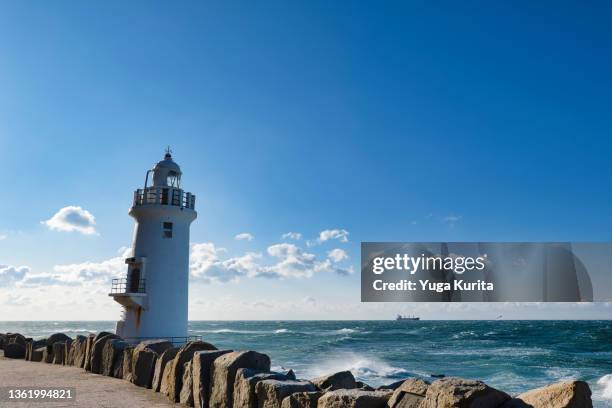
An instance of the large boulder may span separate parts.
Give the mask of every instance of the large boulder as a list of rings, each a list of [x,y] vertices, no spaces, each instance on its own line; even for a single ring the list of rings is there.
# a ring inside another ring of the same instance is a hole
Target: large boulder
[[[356,381],[357,389],[359,389],[367,391],[373,391],[377,390],[375,389],[371,386],[361,381]],[[383,389],[384,391],[384,388]]]
[[[33,361],[32,358],[33,355],[35,350],[41,347],[46,347],[46,339],[34,340],[30,338],[26,340],[26,354],[25,359],[29,361]],[[42,361],[39,359],[37,360],[33,360],[36,361]]]
[[[123,357],[123,350],[128,347],[128,343],[120,339],[109,339],[105,344],[102,353],[101,370],[100,374],[107,376],[114,376],[115,372],[115,368],[122,365]]]
[[[390,408],[417,408],[426,395],[429,384],[420,378],[412,378],[404,381],[395,389],[387,405]]]
[[[216,350],[215,346],[209,343],[200,341],[195,341],[187,343],[179,349],[178,353],[172,361],[168,362],[160,388],[160,392],[168,396],[169,399],[174,402],[179,402],[183,376],[184,372],[185,364],[192,359],[193,355],[198,351],[211,350]]]
[[[80,344],[85,342],[84,341],[86,340],[85,336],[80,335],[76,335],[78,336],[72,341],[71,341],[70,345],[66,351],[67,356],[66,359],[66,364],[74,366],[76,362],[77,350],[78,347],[79,349]]]
[[[89,334],[87,341],[85,354],[84,369],[87,371],[92,371],[91,366],[93,351],[94,346],[97,341],[106,336],[115,334],[113,333],[103,331],[96,334]]]
[[[46,345],[43,352],[42,361],[48,364],[51,364],[53,361],[53,353],[48,351],[48,347]]]
[[[152,390],[159,393],[161,384],[163,377],[164,370],[168,362],[174,359],[179,350],[179,347],[173,347],[166,350],[158,356],[156,360],[153,377],[152,384]]]
[[[326,391],[332,391],[338,389],[349,389],[358,388],[356,381],[353,375],[350,371],[342,371],[336,373],[319,377],[311,380],[311,381],[319,390]]]
[[[61,365],[64,364],[64,360],[65,344],[67,343],[58,341],[54,343],[53,344],[53,364]]]
[[[33,339],[29,338],[30,339],[26,339],[25,352],[24,360],[28,361],[30,360],[31,349],[32,350]]]
[[[288,396],[283,399],[281,404],[281,408],[317,408],[318,400],[323,394],[322,392],[318,391],[312,392],[300,392],[294,393]]]
[[[520,408],[524,407],[535,408],[592,408],[591,391],[587,383],[583,381],[564,381],[528,391],[517,396],[516,398],[504,405],[504,408]]]
[[[8,338],[6,334],[0,333],[0,349],[4,350],[4,345],[7,344],[8,344]]]
[[[14,359],[24,359],[25,357],[25,346],[19,343],[9,343],[4,345],[4,357]]]
[[[65,352],[64,364],[67,365],[74,365],[74,350],[73,343],[74,345],[74,340],[69,341],[71,342],[67,342],[65,343],[65,347],[64,354]]]
[[[168,349],[172,348],[172,343],[166,340],[157,339],[140,342],[135,348],[132,353],[132,365],[131,369],[132,383],[139,386],[147,388],[151,388],[152,384],[156,361],[159,355]]]
[[[87,337],[80,335],[78,335],[73,342],[70,351],[71,355],[68,360],[76,367],[83,368],[87,341]]]
[[[281,373],[249,369],[250,368],[241,368],[237,370],[234,382],[234,393],[233,406],[243,408],[257,408],[258,405],[256,393],[256,386],[259,381],[271,379],[272,380],[295,380],[293,373],[289,375]]]
[[[190,360],[184,364],[183,376],[182,381],[182,387],[179,394],[179,403],[189,406],[194,406],[193,393],[192,367],[192,361]]]
[[[46,346],[42,347],[40,347],[31,351],[30,360],[30,361],[35,362],[39,362],[43,361],[43,355],[46,351]]]
[[[292,394],[298,392],[312,392],[317,390],[314,384],[309,381],[297,380],[278,380],[268,379],[257,382],[256,389],[256,393],[258,404],[258,408],[280,408],[283,399]]]
[[[158,355],[154,351],[147,348],[140,348],[137,346],[132,352],[132,367],[131,371],[132,379],[132,383],[138,386],[146,388],[151,388],[155,363]]]
[[[51,335],[51,336],[47,338],[47,350],[49,354],[53,354],[53,345],[57,342],[66,342],[67,340],[71,340],[71,338],[65,334],[63,333],[56,333]]]
[[[87,338],[87,341],[85,347],[85,354],[84,358],[83,367],[86,371],[91,371],[91,355],[95,338],[97,337],[91,333]]]
[[[8,335],[8,343],[11,344],[18,344],[24,347],[24,350],[27,342],[25,337],[22,335],[18,333],[13,333]]]
[[[402,380],[396,381],[390,384],[382,385],[376,388],[376,390],[395,390],[401,386],[406,380],[404,379]],[[358,384],[360,383],[359,381]]]
[[[480,381],[470,380],[452,377],[446,377],[433,382],[428,388],[425,397],[419,406],[422,408],[441,408],[494,407],[498,407],[510,400],[510,396],[503,392],[493,388]]]
[[[129,382],[133,382],[133,376],[132,372],[133,364],[133,355],[134,347],[129,346],[124,349],[123,355],[122,366],[122,379]]]
[[[212,366],[216,358],[231,352],[231,350],[207,350],[205,351],[199,351],[195,352],[192,358],[192,371],[193,393],[194,406],[197,408],[204,407],[208,407],[210,398]]]
[[[67,365],[72,365],[70,362],[70,353],[72,346],[73,341],[72,339],[65,341],[64,346],[62,364]]]
[[[93,343],[94,343],[103,337],[107,336],[115,333],[102,331],[94,335],[93,336]]]
[[[122,379],[123,377],[123,358],[125,350],[129,347],[127,347],[124,349],[119,351],[117,356],[116,359],[116,363],[113,363],[113,366],[112,373],[109,375],[115,378]]]
[[[33,349],[36,349],[42,347],[46,347],[47,341],[46,337],[41,339],[33,341]]]
[[[101,374],[102,366],[102,361],[104,348],[107,342],[114,339],[120,339],[120,337],[114,334],[108,334],[108,335],[100,337],[94,342],[91,350],[90,365],[90,371],[93,373]]]
[[[209,408],[232,408],[233,404],[233,400],[234,382],[237,370],[240,368],[250,368],[255,370],[270,371],[270,359],[267,355],[252,351],[236,351],[222,355],[215,360],[212,367],[211,382],[212,380]]]
[[[341,389],[339,390],[331,391],[324,394],[319,398],[317,406],[319,408],[385,408],[388,401],[392,393],[390,390],[367,391],[358,389],[353,389],[347,390]]]
[[[149,340],[140,342],[136,347],[136,350],[143,349],[148,349],[156,353],[157,355],[161,355],[165,351],[173,347],[172,343],[170,341],[161,339],[156,339],[154,340]]]

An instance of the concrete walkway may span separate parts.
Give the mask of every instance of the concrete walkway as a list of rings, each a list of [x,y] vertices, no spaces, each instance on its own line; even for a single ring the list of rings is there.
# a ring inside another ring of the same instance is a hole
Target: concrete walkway
[[[122,380],[90,373],[82,369],[70,366],[63,366],[20,360],[6,359],[0,353],[0,387],[7,387],[11,386],[20,387],[73,387],[76,391],[76,400],[56,402],[43,401],[18,402],[0,401],[0,407],[13,408],[21,408],[25,407],[40,408],[51,407],[55,408],[64,407],[73,408],[77,407],[96,408],[137,408],[186,407],[183,405],[171,403],[163,396],[150,390],[139,387]]]

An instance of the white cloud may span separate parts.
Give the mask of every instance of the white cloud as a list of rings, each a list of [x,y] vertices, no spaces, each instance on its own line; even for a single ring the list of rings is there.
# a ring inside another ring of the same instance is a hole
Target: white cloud
[[[110,279],[124,276],[127,272],[127,267],[125,263],[125,258],[131,256],[131,248],[123,248],[123,253],[119,256],[115,257],[99,262],[88,262],[60,265],[54,265],[52,273],[47,273],[29,274],[20,284],[20,286],[27,287],[48,286],[52,285],[65,286],[74,286],[90,284],[96,284],[105,285],[110,284]]]
[[[7,237],[7,235],[4,235],[0,234],[0,240],[5,240]]]
[[[348,259],[348,256],[346,252],[347,251],[337,248],[328,252],[328,258],[332,260],[333,262],[337,263],[342,261],[343,260]]]
[[[197,243],[191,245],[190,266],[190,272],[191,276],[206,283],[217,282],[223,283],[228,282],[237,282],[242,276],[256,276],[260,268],[258,261],[261,257],[261,254],[249,252],[242,256],[238,257],[234,257],[224,260],[219,259],[221,255],[227,251],[223,248],[216,247],[214,243]]]
[[[264,268],[260,275],[266,277],[280,277],[284,278],[295,277],[300,278],[307,277],[311,277],[315,271],[316,263],[316,256],[310,253],[304,252],[299,248],[292,244],[282,243],[268,247],[267,251],[270,256],[281,259],[275,265]]]
[[[330,259],[325,260],[317,263],[315,269],[316,272],[322,272],[333,273],[342,276],[346,276],[350,275],[354,273],[352,265],[347,269],[334,266]]]
[[[454,227],[454,225],[458,222],[462,220],[462,216],[453,215],[449,215],[442,218],[442,222],[446,223],[450,227]]]
[[[348,241],[349,232],[344,229],[327,229],[329,230],[324,230],[320,232],[319,237],[314,241],[308,241],[307,244],[308,246],[312,246],[323,243],[327,241],[333,240],[337,240],[343,243],[347,243]]]
[[[266,252],[267,257],[255,252],[248,252],[241,256],[231,257],[227,259],[222,259],[226,249],[217,247],[212,243],[200,243],[191,245],[190,273],[193,278],[205,283],[215,283],[238,282],[242,278],[268,278],[272,279],[309,278],[318,272],[330,272],[345,275],[352,273],[352,271],[335,267],[329,259],[319,261],[314,253],[305,252],[294,244],[282,243],[269,246]],[[337,253],[337,257],[347,257],[346,253],[342,255]]]
[[[62,231],[75,231],[89,235],[96,233],[95,226],[95,217],[88,211],[78,206],[68,206],[61,209],[48,220],[41,222],[44,224],[51,230]]]
[[[127,268],[124,256],[119,256],[100,262],[88,262],[73,264],[61,265],[57,265],[53,267],[54,272],[59,273],[64,280],[76,280],[84,282],[93,281],[105,281],[111,278],[122,276],[127,272]]]
[[[190,272],[192,276],[197,277],[204,276],[209,269],[215,264],[219,262],[219,254],[226,251],[225,249],[216,247],[214,243],[196,243],[191,245],[190,252]]]
[[[222,262],[223,269],[226,270],[231,271],[238,275],[242,275],[250,277],[256,276],[261,268],[258,262],[262,257],[261,253],[248,252],[244,255],[239,257],[234,257]]]
[[[302,234],[297,232],[288,232],[284,234],[280,237],[283,239],[301,240],[302,236]]]
[[[242,240],[251,241],[255,238],[254,237],[252,234],[248,233],[239,233],[241,234],[237,234],[234,238],[236,240]]]
[[[0,286],[10,286],[18,282],[23,280],[30,271],[30,268],[26,266],[21,266],[17,267],[8,265],[0,265]]]
[[[240,278],[245,276],[249,277],[256,276],[259,272],[261,267],[257,262],[261,258],[261,254],[250,252],[242,256],[230,258],[224,261],[216,262],[209,267],[202,276],[205,281],[228,282],[236,282],[240,280]]]

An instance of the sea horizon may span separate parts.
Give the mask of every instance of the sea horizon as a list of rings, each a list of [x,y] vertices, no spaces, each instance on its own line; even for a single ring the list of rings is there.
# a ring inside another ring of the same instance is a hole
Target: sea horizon
[[[341,322],[378,322],[397,321],[391,317],[390,319],[188,319],[189,322],[277,322]],[[571,319],[549,318],[544,318],[498,319],[427,319],[421,318],[415,321],[434,321],[439,322],[443,321],[468,322],[485,322],[504,321],[508,322],[515,321],[556,321],[560,322],[565,321],[612,321],[612,317],[607,319],[601,318],[595,319],[581,318]],[[114,320],[92,320],[74,319],[76,320],[66,319],[59,320],[53,319],[48,319],[30,320],[23,319],[19,320],[0,320],[0,323],[17,322],[117,322]]]

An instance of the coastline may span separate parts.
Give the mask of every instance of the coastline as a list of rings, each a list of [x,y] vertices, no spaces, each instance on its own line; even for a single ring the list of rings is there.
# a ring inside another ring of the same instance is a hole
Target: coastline
[[[359,380],[375,386],[387,384],[408,376],[420,377],[427,380],[432,373],[480,379],[493,386],[517,394],[535,386],[571,379],[586,380],[594,391],[594,400],[602,407],[612,407],[612,399],[604,397],[612,385],[604,382],[612,372],[608,334],[612,327],[611,321],[429,321],[407,322],[383,321],[215,321],[190,321],[190,335],[197,335],[221,348],[234,349],[254,349],[270,355],[276,368],[285,367],[293,368],[299,376],[313,377],[333,371],[351,370]],[[0,323],[0,332],[23,332],[36,339],[46,337],[55,332],[63,332],[72,337],[105,331],[113,332],[114,322],[71,321],[37,322]]]
[[[105,374],[148,388],[155,377],[163,379],[159,388],[173,402],[181,402],[187,405],[193,404],[190,400],[194,382],[198,378],[211,378],[211,399],[214,394],[215,368],[227,371],[227,367],[234,367],[220,380],[226,387],[238,380],[238,373],[235,369],[253,370],[266,376],[273,376],[278,383],[269,386],[273,389],[261,393],[271,392],[274,396],[271,406],[280,407],[284,400],[295,392],[317,392],[317,398],[337,398],[336,394],[327,394],[334,390],[318,385],[320,378],[334,378],[340,376],[342,385],[336,388],[348,393],[357,401],[361,398],[374,398],[377,402],[374,406],[386,407],[398,389],[417,380],[422,388],[417,398],[419,405],[426,408],[428,399],[435,402],[444,395],[455,395],[460,388],[468,402],[473,395],[485,395],[493,399],[489,406],[500,407],[513,401],[513,397],[526,399],[531,394],[536,394],[536,399],[549,399],[560,393],[582,402],[578,405],[567,406],[585,407],[592,406],[589,386],[583,381],[570,380],[549,384],[543,388],[516,395],[492,387],[484,382],[467,378],[449,377],[443,374],[431,375],[429,381],[400,372],[401,379],[390,384],[375,387],[354,378],[350,371],[328,372],[320,377],[297,379],[290,367],[274,368],[268,355],[254,351],[218,352],[212,344],[204,342],[192,342],[178,348],[167,342],[159,341],[144,342],[137,345],[130,345],[111,333],[98,333],[97,335],[81,336],[72,339],[62,334],[55,334],[45,342],[29,340],[13,334],[16,342],[26,341],[25,358],[57,365],[72,365],[81,366],[88,371]],[[172,361],[177,370],[175,374],[166,374],[165,368],[156,367],[156,361],[164,361],[165,352],[170,349],[176,350],[176,357],[167,359],[168,365]],[[205,364],[196,365],[194,358],[206,357],[207,353],[218,353]],[[169,391],[164,382],[167,376],[175,378],[173,388]],[[312,402],[302,408],[326,408],[326,400],[312,406]],[[276,387],[293,389],[289,394],[278,394]],[[217,362],[227,354],[229,361]],[[339,407],[352,407],[351,402]],[[144,375],[148,380],[137,380]],[[45,364],[32,361],[32,365]],[[253,380],[246,380],[250,385]]]

